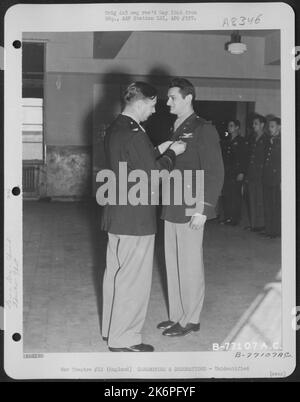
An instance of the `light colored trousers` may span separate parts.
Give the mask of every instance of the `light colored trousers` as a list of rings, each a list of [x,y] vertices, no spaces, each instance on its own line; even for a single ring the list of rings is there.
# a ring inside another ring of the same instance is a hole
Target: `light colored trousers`
[[[108,237],[106,269],[104,274],[103,287],[103,305],[102,328],[102,337],[108,337],[108,346],[116,348],[128,347],[142,343],[141,332],[146,316],[150,295],[152,277],[154,244],[154,235],[142,236],[116,235],[109,233]]]
[[[205,289],[205,285],[203,259],[203,236],[204,226],[198,230],[194,230],[189,227],[189,223],[172,223],[165,220],[165,254],[168,289],[169,313],[169,319],[175,322],[179,322],[182,327],[189,323],[199,323],[201,310],[203,305]]]

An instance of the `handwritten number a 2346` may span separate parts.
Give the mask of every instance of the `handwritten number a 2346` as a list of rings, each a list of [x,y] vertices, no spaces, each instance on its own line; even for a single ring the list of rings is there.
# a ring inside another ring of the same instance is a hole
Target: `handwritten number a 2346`
[[[226,17],[223,21],[223,27],[232,27],[243,26],[247,24],[251,25],[260,23],[262,19],[262,14],[257,15],[259,16],[253,17],[247,17],[243,16],[235,17]]]

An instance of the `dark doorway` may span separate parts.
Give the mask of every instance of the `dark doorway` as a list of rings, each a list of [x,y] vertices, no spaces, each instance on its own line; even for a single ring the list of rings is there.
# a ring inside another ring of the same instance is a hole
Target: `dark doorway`
[[[195,101],[194,106],[195,112],[201,117],[207,120],[212,122],[216,127],[219,134],[221,138],[224,138],[227,127],[227,123],[229,119],[236,119],[237,111],[237,102],[233,101]]]

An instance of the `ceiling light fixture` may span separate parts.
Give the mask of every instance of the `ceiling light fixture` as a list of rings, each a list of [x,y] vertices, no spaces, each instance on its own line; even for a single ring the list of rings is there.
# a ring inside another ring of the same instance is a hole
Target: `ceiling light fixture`
[[[247,48],[246,44],[242,43],[241,40],[241,36],[238,31],[234,31],[231,35],[231,40],[226,45],[226,49],[232,54],[243,54],[247,49]]]

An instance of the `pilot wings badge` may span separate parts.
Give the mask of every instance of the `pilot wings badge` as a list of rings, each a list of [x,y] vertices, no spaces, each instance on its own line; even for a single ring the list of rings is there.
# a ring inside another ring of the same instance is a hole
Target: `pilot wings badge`
[[[186,139],[193,138],[193,134],[192,132],[190,133],[184,133],[178,138],[182,139]]]

